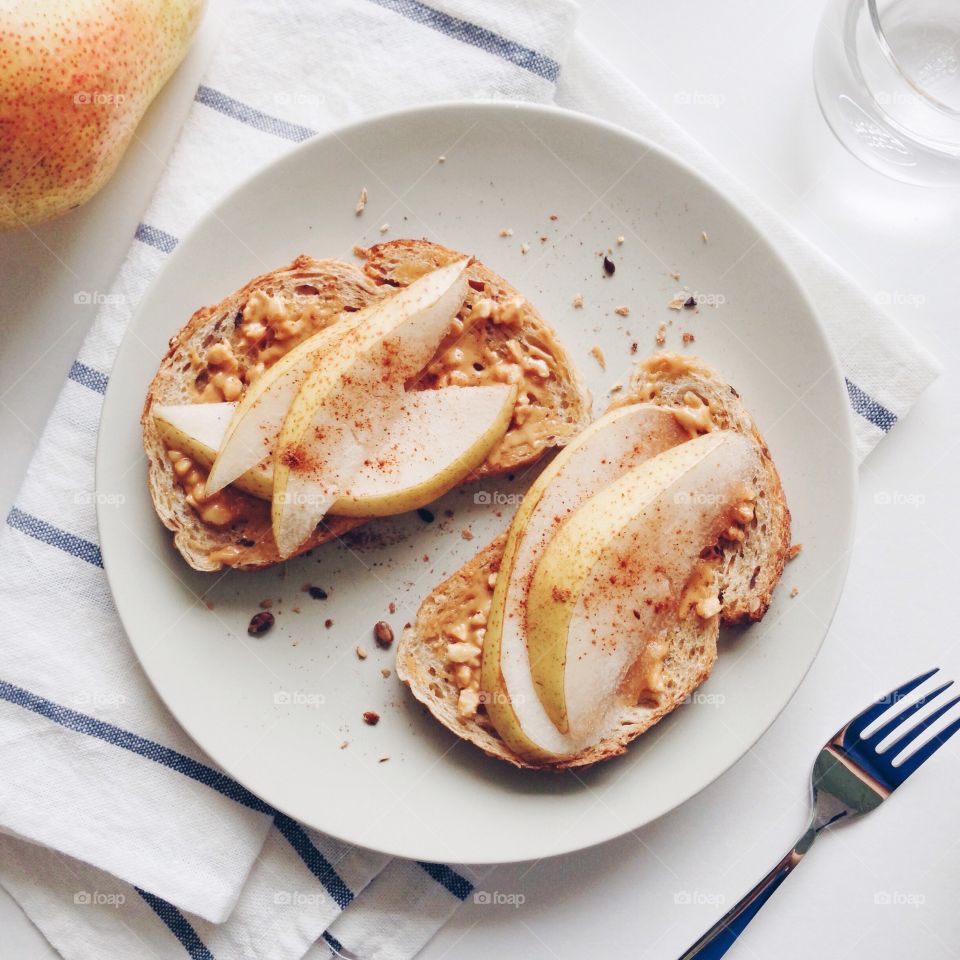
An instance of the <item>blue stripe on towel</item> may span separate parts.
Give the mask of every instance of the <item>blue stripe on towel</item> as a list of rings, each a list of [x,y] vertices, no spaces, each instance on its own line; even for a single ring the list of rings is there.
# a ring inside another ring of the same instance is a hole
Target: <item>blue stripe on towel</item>
[[[179,241],[176,237],[164,231],[145,223],[139,223],[135,233],[135,239],[153,247],[165,253],[169,253],[173,251]]]
[[[448,890],[451,894],[461,901],[465,900],[473,890],[473,884],[464,877],[445,865],[418,861],[418,865],[429,875]]]
[[[194,928],[180,910],[162,899],[135,886],[136,891],[165,924],[184,947],[189,956],[194,960],[215,960],[214,956],[208,948],[202,941]]]
[[[39,541],[55,547],[102,569],[103,563],[100,549],[97,545],[58,528],[14,506],[10,510],[7,516],[7,524],[12,528]]]
[[[560,63],[547,56],[477,25],[446,14],[417,0],[370,0],[378,5],[417,23],[488,52],[553,83],[557,82],[560,72]]]
[[[316,131],[310,128],[288,122],[260,111],[215,89],[201,85],[198,89],[195,98],[197,102],[266,133],[299,143],[314,135]]]
[[[293,819],[282,813],[277,813],[274,820],[278,829],[293,847],[308,867],[321,882],[341,909],[346,908],[353,899],[354,895],[330,864],[311,841],[304,828]]]
[[[323,931],[322,937],[332,948],[337,954],[343,954],[344,948],[343,944],[340,941],[327,931]]]
[[[74,361],[68,374],[68,378],[83,386],[101,394],[105,393],[108,381],[107,375],[78,361]]]
[[[871,398],[864,390],[845,377],[846,386],[850,402],[855,412],[866,419],[884,432],[888,432],[897,422],[897,416],[877,401]]]

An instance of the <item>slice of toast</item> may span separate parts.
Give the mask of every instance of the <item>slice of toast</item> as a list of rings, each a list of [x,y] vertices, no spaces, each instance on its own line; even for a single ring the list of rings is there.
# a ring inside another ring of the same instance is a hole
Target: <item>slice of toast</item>
[[[148,463],[148,484],[156,511],[173,536],[174,546],[193,568],[212,572],[228,566],[249,571],[280,562],[271,528],[269,503],[230,487],[208,499],[201,494],[206,472],[183,456],[173,459],[152,418],[152,405],[237,400],[256,375],[305,338],[334,323],[346,313],[354,313],[381,300],[435,267],[461,259],[464,255],[424,240],[398,240],[356,252],[365,259],[361,265],[301,256],[286,267],[258,276],[215,306],[200,309],[172,340],[148,391],[141,420]],[[566,350],[530,302],[475,259],[468,266],[468,295],[457,317],[462,328],[441,345],[432,362],[410,389],[434,389],[449,385],[469,385],[517,379],[522,387],[509,429],[472,477],[505,472],[533,461],[580,431],[590,419],[590,399]],[[366,520],[329,516],[297,552],[301,553],[343,534]]]
[[[719,626],[760,620],[767,610],[787,556],[790,540],[790,515],[776,468],[765,444],[735,390],[696,358],[661,353],[637,365],[627,393],[614,404],[649,403],[672,409],[692,436],[712,428],[738,431],[755,441],[761,463],[754,519],[743,526],[744,540],[723,540],[709,569],[722,603],[720,617],[687,616],[669,633],[656,690],[646,689],[640,702],[619,701],[596,743],[578,755],[549,763],[535,763],[517,755],[503,742],[481,705],[474,716],[462,716],[458,708],[461,689],[445,657],[448,636],[443,628],[456,625],[459,610],[489,609],[491,576],[498,572],[507,534],[503,534],[437,588],[423,601],[414,624],[404,631],[397,648],[397,675],[442,725],[490,755],[520,767],[558,769],[588,765],[623,753],[629,743],[682,703],[709,676],[716,658]],[[644,675],[651,666],[640,659],[638,673]]]

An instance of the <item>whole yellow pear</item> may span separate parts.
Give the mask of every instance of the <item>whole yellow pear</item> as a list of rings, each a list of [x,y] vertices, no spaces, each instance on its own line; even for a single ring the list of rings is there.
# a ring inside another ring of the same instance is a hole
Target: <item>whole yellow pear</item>
[[[124,153],[145,110],[183,58],[200,19],[204,0],[0,0],[0,230],[34,224],[57,217],[89,200],[110,178]]]

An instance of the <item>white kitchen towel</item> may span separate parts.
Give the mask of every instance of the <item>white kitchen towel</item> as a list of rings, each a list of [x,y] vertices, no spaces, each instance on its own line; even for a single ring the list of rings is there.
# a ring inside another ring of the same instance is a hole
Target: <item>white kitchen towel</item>
[[[296,142],[372,113],[441,99],[506,98],[558,103],[621,122],[682,154],[747,207],[802,275],[839,351],[850,394],[862,457],[903,413],[937,372],[935,363],[819,253],[763,207],[635,90],[574,37],[576,7],[565,0],[433,0],[327,0],[321,8],[302,0],[246,2],[232,9],[221,40],[131,250],[74,364],[0,539],[0,771],[0,880],[67,960],[108,960],[133,956],[288,958],[325,956],[340,944],[366,959],[411,957],[471,890],[479,875],[469,867],[392,861],[319,835],[271,809],[222,772],[183,733],[157,698],[135,660],[114,612],[97,543],[92,471],[100,406],[117,346],[144,290],[186,230],[233,186]]]

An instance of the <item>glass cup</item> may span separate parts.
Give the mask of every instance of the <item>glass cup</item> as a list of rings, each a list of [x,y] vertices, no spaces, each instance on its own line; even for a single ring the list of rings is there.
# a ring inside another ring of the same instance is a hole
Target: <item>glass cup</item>
[[[960,0],[830,0],[818,30],[814,58],[814,82],[821,111],[840,142],[855,156],[873,168],[902,181],[921,185],[960,187]]]

